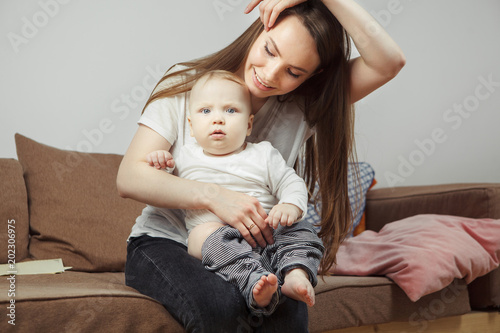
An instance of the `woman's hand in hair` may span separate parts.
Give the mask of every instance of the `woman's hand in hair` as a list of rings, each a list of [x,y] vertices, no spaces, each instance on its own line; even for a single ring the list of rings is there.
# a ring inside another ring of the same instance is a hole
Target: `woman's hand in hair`
[[[241,193],[229,190],[222,187],[218,187],[217,195],[214,195],[209,206],[211,211],[227,224],[238,230],[246,241],[253,247],[258,244],[262,247],[273,243],[272,231],[269,226],[265,221],[267,214],[257,199],[251,196]]]
[[[273,27],[280,13],[287,8],[289,8],[304,2],[308,0],[252,0],[245,10],[245,13],[249,13],[259,4],[260,16],[261,20],[265,27],[266,31]]]

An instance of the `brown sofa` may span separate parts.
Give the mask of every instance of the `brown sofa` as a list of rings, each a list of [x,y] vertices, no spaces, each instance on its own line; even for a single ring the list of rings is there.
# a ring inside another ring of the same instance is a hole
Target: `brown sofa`
[[[7,248],[9,237],[7,224],[15,222],[15,258],[17,262],[39,259],[62,258],[65,266],[73,266],[72,270],[52,275],[17,275],[14,280],[0,279],[0,332],[183,332],[182,328],[159,303],[124,285],[124,269],[126,253],[126,240],[136,216],[141,212],[143,204],[119,197],[116,190],[115,179],[121,155],[70,152],[49,147],[17,134],[16,139],[18,159],[0,159],[1,204],[0,263],[6,263],[9,254]],[[500,271],[497,269],[467,285],[461,280],[455,280],[447,289],[446,300],[442,291],[428,295],[413,304],[399,287],[386,277],[380,276],[359,277],[333,276],[321,280],[316,288],[317,302],[309,311],[311,332],[385,332],[447,332],[440,324],[459,332],[467,324],[475,328],[482,327],[478,332],[498,332],[500,325],[498,310],[500,303]],[[367,196],[366,228],[377,231],[386,223],[417,214],[426,213],[454,215],[478,218],[486,217],[500,219],[500,184],[456,184],[450,185],[413,187],[371,190]],[[240,332],[249,332],[251,325],[243,318]],[[15,315],[15,327],[8,323]]]

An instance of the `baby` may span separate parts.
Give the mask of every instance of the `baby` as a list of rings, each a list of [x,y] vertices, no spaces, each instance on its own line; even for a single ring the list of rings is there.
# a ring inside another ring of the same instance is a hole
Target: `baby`
[[[190,115],[188,119],[192,136],[197,140],[195,144],[184,144],[175,162],[168,151],[155,151],[146,156],[149,164],[158,168],[176,168],[179,177],[215,184],[256,197],[268,215],[265,221],[273,228],[275,243],[263,249],[252,249],[237,230],[229,226],[208,210],[187,210],[185,219],[188,232],[188,253],[202,261],[206,268],[215,272],[226,280],[237,285],[245,299],[250,310],[255,314],[272,314],[279,302],[280,292],[289,297],[313,305],[317,270],[324,248],[310,224],[306,222],[298,222],[307,209],[307,189],[305,183],[285,162],[278,151],[268,142],[252,143],[246,142],[246,138],[251,132],[254,117],[251,113],[250,94],[243,80],[229,71],[211,71],[197,80],[190,93]],[[249,230],[256,225],[246,226]],[[280,261],[275,258],[286,258]]]

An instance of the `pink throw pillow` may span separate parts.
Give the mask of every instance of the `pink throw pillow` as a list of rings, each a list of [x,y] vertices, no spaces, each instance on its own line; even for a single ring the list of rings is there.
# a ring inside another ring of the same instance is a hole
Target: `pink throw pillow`
[[[359,235],[343,242],[337,254],[337,265],[331,272],[337,275],[385,275],[392,280],[403,289],[411,300],[415,302],[424,296],[440,290],[449,285],[455,278],[464,279],[468,284],[476,278],[486,274],[499,266],[500,244],[500,220],[486,219],[475,219],[460,217],[440,215],[419,215],[387,224],[378,233],[373,231],[365,231]]]

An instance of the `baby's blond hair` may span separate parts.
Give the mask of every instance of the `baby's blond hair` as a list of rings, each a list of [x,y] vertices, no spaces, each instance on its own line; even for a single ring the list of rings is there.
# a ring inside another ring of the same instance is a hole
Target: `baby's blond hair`
[[[236,83],[246,88],[247,88],[245,81],[237,75],[229,71],[223,70],[213,70],[204,74],[199,78],[196,80],[195,85],[199,83],[204,81],[206,82],[210,80],[210,79],[217,78],[231,81]]]

